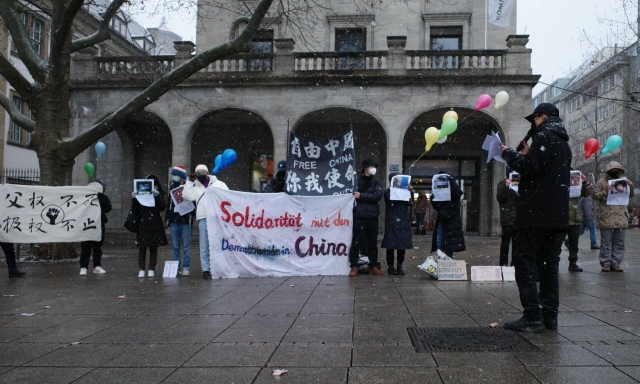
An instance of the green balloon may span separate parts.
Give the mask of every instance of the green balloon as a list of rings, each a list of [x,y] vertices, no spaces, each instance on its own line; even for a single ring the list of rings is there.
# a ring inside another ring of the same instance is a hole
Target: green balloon
[[[84,167],[85,172],[86,172],[90,179],[94,177],[95,167],[92,163],[86,163]]]
[[[457,122],[456,120],[452,118],[447,118],[449,119],[444,120],[441,126],[439,137],[439,139],[440,139],[451,134],[456,131],[457,127]]]

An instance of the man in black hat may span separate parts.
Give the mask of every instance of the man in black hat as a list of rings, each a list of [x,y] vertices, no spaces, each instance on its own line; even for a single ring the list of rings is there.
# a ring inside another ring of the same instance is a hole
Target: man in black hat
[[[374,178],[378,166],[377,162],[371,159],[368,159],[363,162],[362,173],[358,181],[357,191],[353,193],[356,199],[356,205],[353,212],[353,218],[354,222],[352,243],[349,256],[350,268],[349,277],[356,277],[358,273],[357,267],[361,249],[369,259],[369,273],[382,277],[384,273],[380,268],[378,260],[377,238],[379,229],[379,224],[378,222],[380,213],[379,202],[382,198],[383,194],[383,189],[380,181]]]
[[[519,195],[517,201],[513,240],[513,259],[523,312],[523,316],[517,320],[505,323],[506,328],[527,332],[542,332],[544,328],[556,330],[559,302],[558,263],[560,259],[555,251],[557,234],[568,230],[568,219],[571,152],[568,143],[568,135],[560,118],[558,109],[550,103],[542,103],[536,107],[533,113],[525,117],[531,124],[531,128],[527,136],[532,138],[531,147],[523,140],[520,151],[501,146],[503,158],[511,168],[520,174]],[[539,293],[536,286],[536,270],[540,278],[540,286]]]
[[[287,162],[286,160],[282,160],[278,163],[276,173],[273,178],[268,181],[263,191],[265,193],[274,193],[285,192],[285,179]]]

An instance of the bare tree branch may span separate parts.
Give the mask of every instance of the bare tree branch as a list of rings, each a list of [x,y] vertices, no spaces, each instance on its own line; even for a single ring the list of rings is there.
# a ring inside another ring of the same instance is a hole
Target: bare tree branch
[[[71,53],[75,52],[94,45],[110,38],[109,28],[111,20],[126,0],[114,0],[109,6],[102,16],[102,21],[101,21],[97,31],[90,36],[78,39],[72,42],[72,46]]]
[[[251,40],[258,32],[262,21],[272,3],[273,0],[261,0],[250,19],[247,27],[238,38],[209,49],[195,56],[181,65],[155,81],[140,93],[113,113],[86,131],[71,138],[65,139],[60,142],[60,152],[69,158],[74,158],[93,143],[120,126],[134,113],[141,110],[155,101],[172,88],[212,62],[234,54],[248,51],[251,46]]]
[[[5,56],[0,53],[0,75],[5,78],[18,93],[20,93],[23,97],[28,98],[32,95],[34,90],[31,84],[14,66]]]
[[[21,112],[16,106],[4,93],[0,92],[0,105],[6,110],[13,121],[28,132],[33,132],[35,128],[35,122],[25,116]]]
[[[65,43],[72,28],[74,20],[78,12],[84,4],[84,0],[70,0],[66,7],[65,7],[59,20],[54,20],[54,27],[58,27],[52,34],[52,38],[50,56],[57,56],[61,54]]]
[[[17,48],[19,56],[35,80],[39,82],[43,82],[47,74],[47,62],[40,57],[36,52],[33,47],[22,22],[15,8],[15,2],[12,0],[0,0],[0,16],[6,25],[7,29],[10,31],[13,43]]]
[[[229,34],[229,41],[235,40],[237,31],[241,23],[247,23],[250,21],[249,17],[243,16],[239,17],[237,17],[232,23]]]

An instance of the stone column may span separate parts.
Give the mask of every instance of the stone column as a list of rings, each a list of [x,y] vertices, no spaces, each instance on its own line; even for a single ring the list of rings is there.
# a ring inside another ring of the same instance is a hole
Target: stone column
[[[273,60],[273,74],[276,76],[289,76],[293,74],[294,68],[294,63],[293,50],[295,45],[295,41],[289,37],[284,39],[274,39],[274,45],[276,49]]]
[[[406,74],[406,59],[405,50],[407,38],[406,36],[387,36],[387,45],[389,49],[387,67],[391,75],[401,76]]]
[[[507,51],[504,65],[506,70],[505,74],[510,75],[521,75],[532,74],[531,63],[531,49],[525,48],[529,40],[529,35],[509,35],[506,40],[508,49]]]
[[[98,49],[92,46],[83,49],[79,51],[72,56],[71,67],[71,76],[73,80],[83,80],[97,77],[98,66],[94,59],[98,53]]]
[[[174,68],[181,65],[192,57],[192,54],[195,50],[195,44],[190,41],[174,41],[174,47],[176,50],[174,65]]]

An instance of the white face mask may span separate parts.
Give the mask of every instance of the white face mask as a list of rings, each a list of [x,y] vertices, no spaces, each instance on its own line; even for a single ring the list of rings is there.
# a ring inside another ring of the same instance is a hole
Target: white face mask
[[[376,168],[370,168],[368,172],[370,176],[375,176],[376,174]]]

